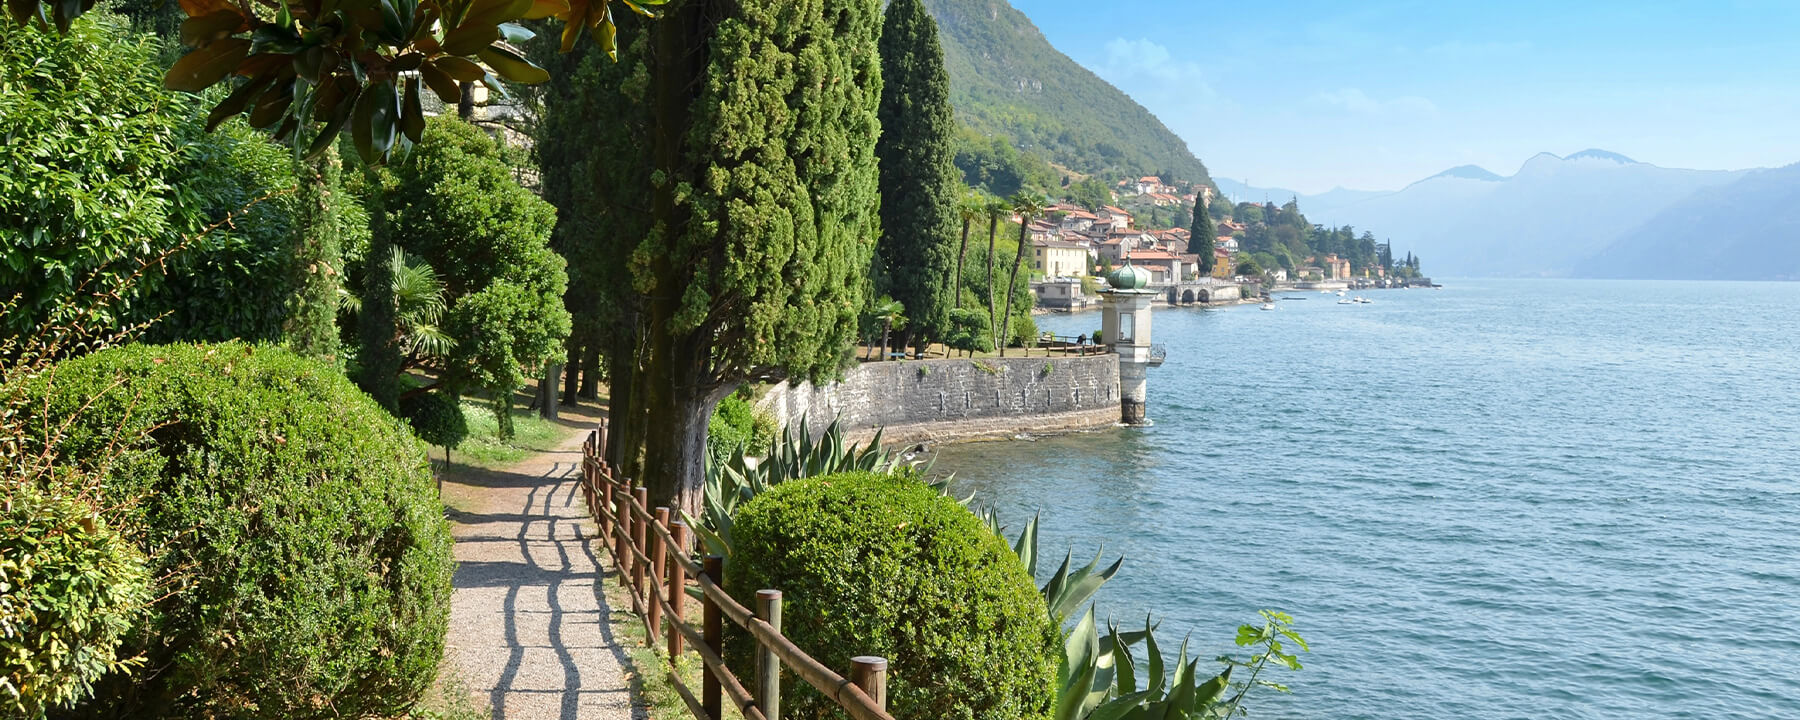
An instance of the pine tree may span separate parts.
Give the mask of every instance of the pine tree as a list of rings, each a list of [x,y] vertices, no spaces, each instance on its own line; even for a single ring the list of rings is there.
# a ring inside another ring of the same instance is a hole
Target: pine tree
[[[1190,231],[1189,250],[1199,255],[1198,274],[1202,277],[1208,277],[1213,273],[1216,263],[1216,230],[1202,196],[1197,196],[1193,222]]]
[[[949,329],[949,311],[959,288],[945,281],[952,263],[958,184],[952,144],[955,128],[949,95],[949,82],[935,22],[920,0],[893,0],[887,9],[879,46],[883,84],[879,112],[881,131],[876,147],[880,176],[880,215],[882,235],[876,247],[882,285],[877,289],[902,303],[911,322],[903,338],[919,337],[921,344],[945,338]]]

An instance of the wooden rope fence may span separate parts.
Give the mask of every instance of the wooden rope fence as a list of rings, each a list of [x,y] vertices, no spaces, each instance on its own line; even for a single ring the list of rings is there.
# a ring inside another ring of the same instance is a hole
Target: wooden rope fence
[[[853,657],[849,680],[805,653],[781,634],[782,593],[777,589],[759,589],[754,612],[733,600],[722,587],[722,557],[710,554],[697,563],[690,555],[691,530],[665,507],[647,508],[647,489],[615,475],[604,459],[609,428],[604,419],[583,444],[582,493],[599,528],[599,537],[613,559],[619,580],[630,596],[633,611],[644,622],[650,643],[666,637],[667,678],[694,717],[700,720],[723,720],[723,699],[728,696],[746,720],[780,720],[780,673],[785,669],[818,690],[856,720],[895,720],[886,710],[887,658],[868,656]],[[754,693],[727,667],[723,658],[723,624],[726,620],[748,631],[757,642]],[[674,671],[675,659],[690,650],[703,662],[702,690],[699,699]],[[700,589],[702,608],[701,627],[689,624],[685,606],[690,582]]]

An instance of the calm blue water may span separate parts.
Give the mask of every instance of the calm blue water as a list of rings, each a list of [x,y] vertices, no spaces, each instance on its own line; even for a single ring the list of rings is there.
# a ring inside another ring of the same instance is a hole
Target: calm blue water
[[[1151,373],[1149,413],[1156,426],[1046,439],[947,447],[937,462],[1016,527],[1041,511],[1044,552],[1126,554],[1125,569],[1099,595],[1100,610],[1128,624],[1155,612],[1166,648],[1190,631],[1206,657],[1229,650],[1234,628],[1264,607],[1289,611],[1314,648],[1302,672],[1277,674],[1296,694],[1255,701],[1260,716],[1305,718],[1800,718],[1800,284],[1564,281],[1466,281],[1438,291],[1371,291],[1372,305],[1344,306],[1314,291],[1269,313],[1254,307],[1156,310],[1153,332],[1170,359]],[[1100,326],[1098,314],[1042,318],[1039,326],[1070,335]]]

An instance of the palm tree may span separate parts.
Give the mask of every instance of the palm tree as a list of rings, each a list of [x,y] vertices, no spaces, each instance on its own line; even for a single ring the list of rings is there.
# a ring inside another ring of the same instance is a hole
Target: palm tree
[[[889,337],[892,330],[904,327],[907,319],[903,316],[904,306],[899,302],[887,296],[882,296],[869,311],[871,318],[882,322],[881,341],[881,360],[885,362],[888,358]]]
[[[395,332],[397,344],[405,357],[401,370],[418,364],[425,358],[446,356],[452,348],[454,340],[440,328],[438,324],[446,307],[444,284],[432,267],[422,259],[408,255],[399,247],[393,247],[389,262],[392,292],[396,302]],[[361,299],[340,285],[339,292],[340,308],[351,313],[361,312]]]
[[[993,330],[997,327],[993,288],[997,227],[998,219],[1008,211],[1008,206],[1001,201],[997,200],[987,203],[982,207],[989,220],[989,244],[987,258],[987,271],[985,284],[987,289],[990,339],[994,339]]]
[[[962,221],[961,240],[953,281],[948,284],[955,296],[955,309],[961,309],[961,292],[964,264],[969,234],[972,222],[983,214],[981,195],[976,191],[970,191],[958,204],[957,210]]]
[[[1021,192],[1010,198],[1012,210],[1019,215],[1020,220],[1018,244],[1006,294],[1006,313],[1002,318],[1002,328],[1000,337],[1003,341],[1009,337],[1011,312],[1017,277],[1022,260],[1027,251],[1027,239],[1028,227],[1032,219],[1044,212],[1039,200]],[[1002,343],[997,343],[1000,355],[1004,358],[1006,345]]]

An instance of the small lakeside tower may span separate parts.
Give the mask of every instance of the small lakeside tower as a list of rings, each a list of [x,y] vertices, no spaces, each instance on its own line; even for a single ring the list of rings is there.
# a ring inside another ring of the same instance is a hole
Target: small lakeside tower
[[[1151,304],[1156,292],[1147,289],[1151,279],[1150,272],[1126,263],[1105,276],[1110,289],[1102,290],[1103,304],[1102,339],[1119,355],[1121,423],[1134,426],[1147,426],[1152,423],[1146,418],[1147,370],[1159,361],[1152,359]]]

